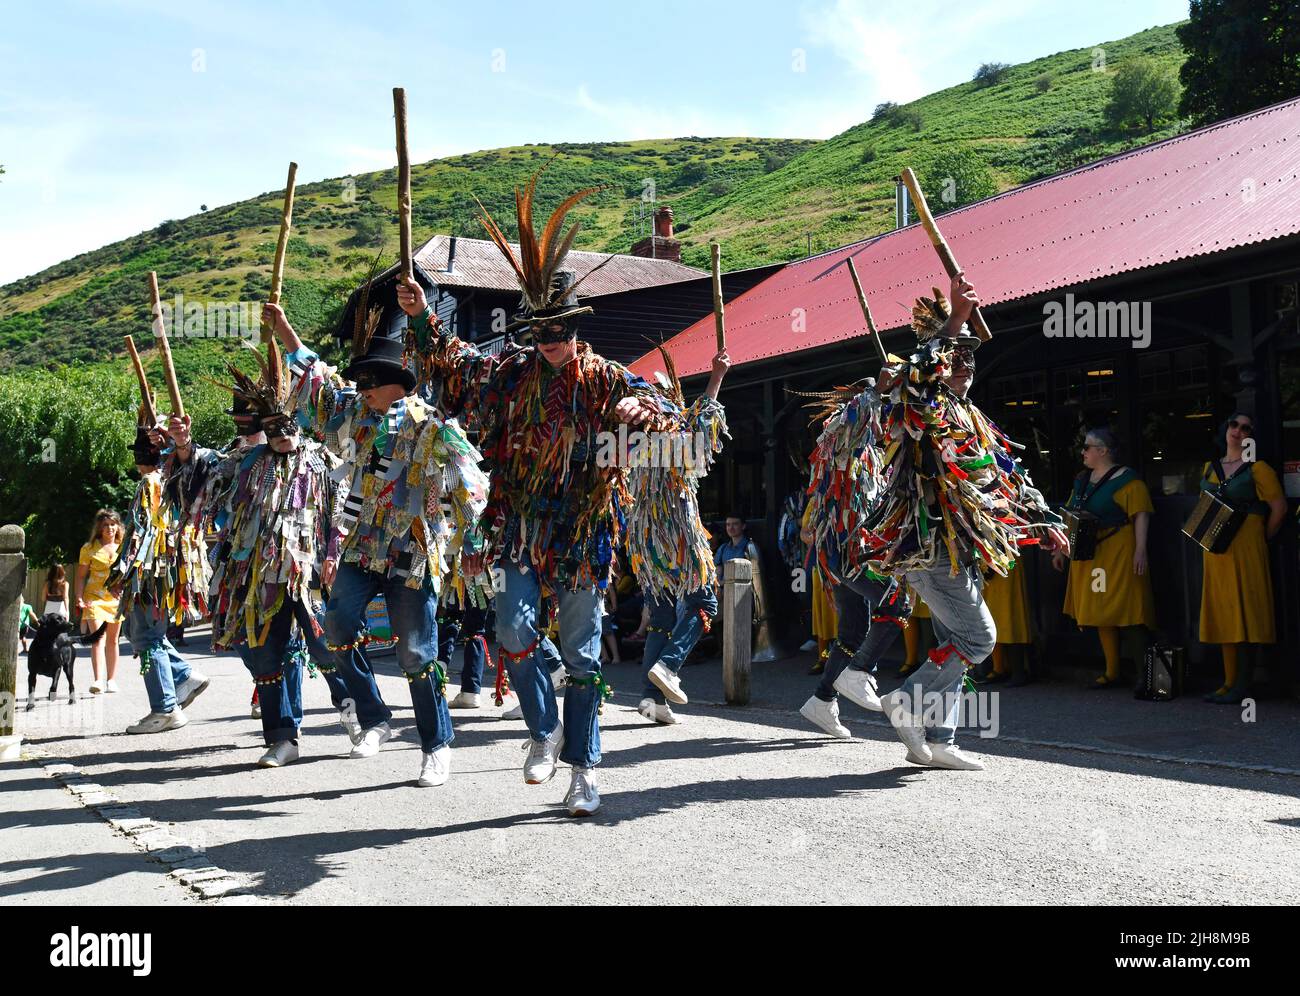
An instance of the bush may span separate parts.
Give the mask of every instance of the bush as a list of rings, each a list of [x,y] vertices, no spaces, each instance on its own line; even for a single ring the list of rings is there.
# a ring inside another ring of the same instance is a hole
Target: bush
[[[1036,77],[1034,81],[1035,90],[1039,93],[1044,93],[1050,90],[1054,82],[1053,76],[1049,73],[1045,72]]]
[[[980,88],[987,88],[1002,82],[1011,68],[1009,64],[991,62],[983,64],[978,68],[973,77],[973,82]]]
[[[873,162],[877,159],[878,154],[874,146],[867,145],[863,147],[860,153],[860,161],[864,164],[869,164]]]
[[[997,194],[997,184],[987,163],[980,155],[972,150],[949,148],[939,152],[922,165],[918,172],[922,189],[933,212],[938,214]]]

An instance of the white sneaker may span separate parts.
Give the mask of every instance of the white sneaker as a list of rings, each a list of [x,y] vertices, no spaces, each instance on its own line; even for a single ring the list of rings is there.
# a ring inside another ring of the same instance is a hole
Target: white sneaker
[[[664,693],[665,698],[672,704],[683,705],[688,703],[688,698],[681,686],[680,678],[664,665],[660,663],[655,663],[648,672],[649,680]]]
[[[254,719],[260,719],[262,715],[262,711],[259,700],[258,702],[252,702],[250,709],[250,717]]]
[[[257,765],[264,768],[278,768],[298,759],[300,755],[299,747],[291,741],[280,741],[270,746],[258,760]]]
[[[110,679],[105,682],[103,691],[107,693],[117,693],[119,690],[115,680]]]
[[[682,720],[674,714],[669,705],[656,703],[652,698],[645,698],[639,702],[638,711],[643,717],[663,725],[678,725]]]
[[[565,797],[564,803],[569,814],[575,817],[590,816],[598,810],[600,803],[594,769],[575,767],[572,770],[570,787]]]
[[[350,753],[351,758],[365,758],[375,756],[383,745],[391,738],[392,732],[388,723],[384,722],[364,731],[361,738]]]
[[[528,753],[524,765],[524,779],[527,784],[542,784],[554,776],[558,755],[564,743],[563,724],[557,724],[556,728],[546,740],[538,741],[530,737],[523,747]]]
[[[819,647],[816,639],[809,639],[802,644],[799,649],[800,652],[810,652],[815,650]]]
[[[503,720],[522,720],[524,717],[521,703],[516,696],[510,696],[503,700],[503,710],[498,717]],[[513,701],[513,705],[508,704]]]
[[[833,685],[836,691],[865,710],[877,712],[881,711],[881,701],[877,693],[876,683],[871,675],[865,671],[856,670],[846,666],[837,677]]]
[[[931,758],[929,764],[933,767],[955,770],[984,770],[984,764],[975,757],[963,753],[956,745],[938,744],[930,744]]]
[[[448,702],[448,709],[478,709],[481,705],[480,693],[461,691],[453,699]]]
[[[435,750],[423,754],[420,773],[417,783],[420,787],[434,787],[444,785],[449,778],[451,762],[451,750],[449,745],[445,745]]]
[[[353,746],[356,747],[362,740],[364,732],[357,718],[354,699],[348,698],[343,700],[338,711],[339,721]]]
[[[89,687],[89,692],[93,694],[100,694],[104,692],[104,687],[99,679],[94,679]]]
[[[188,719],[179,705],[169,713],[156,713],[152,712],[136,723],[127,727],[126,732],[130,734],[148,734],[159,733],[183,727],[188,723]]]
[[[191,670],[190,676],[175,689],[176,698],[182,708],[189,707],[196,697],[207,689],[210,683],[208,678],[195,670]]]
[[[929,746],[926,742],[924,728],[920,721],[911,711],[911,696],[898,690],[880,697],[882,711],[893,727],[900,739],[908,749],[909,758],[920,758],[922,763],[929,764],[932,756]]]
[[[837,701],[826,702],[813,695],[804,704],[799,710],[801,715],[830,736],[842,739],[851,739],[852,735],[850,730],[841,723]]]
[[[557,693],[563,690],[567,685],[571,674],[563,664],[556,671],[550,674],[553,686]]]
[[[905,760],[910,763],[922,766],[929,766],[929,762],[915,753],[909,748],[906,753]]]

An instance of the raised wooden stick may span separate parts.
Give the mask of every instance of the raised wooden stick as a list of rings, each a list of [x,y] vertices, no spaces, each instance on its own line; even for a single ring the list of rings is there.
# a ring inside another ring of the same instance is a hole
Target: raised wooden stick
[[[162,360],[166,382],[171,403],[171,414],[182,419],[185,414],[163,319],[159,295],[156,272],[150,270],[148,278],[151,300],[151,310],[154,333]]]
[[[290,162],[285,190],[279,234],[273,262],[270,292],[267,303],[279,304],[282,289],[284,262],[291,225],[297,166],[296,162]],[[271,340],[274,330],[270,324],[264,321],[261,328],[261,337],[264,344]]]
[[[407,135],[406,97],[404,88],[394,87],[393,92],[398,163],[397,174],[401,272],[404,278],[413,279],[411,236],[411,216],[412,208],[410,186],[410,168]]]
[[[910,167],[903,170],[898,179],[906,186],[917,212],[919,220],[926,231],[940,258],[942,265],[950,278],[956,275],[960,269],[951,250],[936,224],[914,173]],[[991,333],[977,306],[970,315],[970,324],[979,338],[986,341],[991,338]]]
[[[726,350],[725,333],[724,302],[721,283],[720,262],[720,244],[716,242],[710,243],[716,342],[718,353]]]
[[[870,337],[875,343],[882,363],[887,363],[888,359],[880,338],[880,334],[874,323],[865,294],[863,289],[852,257],[848,257],[846,261],[861,309],[866,321]]]
[[[149,425],[153,426],[157,424],[157,415],[153,405],[153,399],[143,365],[131,335],[126,335],[124,339],[136,374],[142,396],[145,415]]]

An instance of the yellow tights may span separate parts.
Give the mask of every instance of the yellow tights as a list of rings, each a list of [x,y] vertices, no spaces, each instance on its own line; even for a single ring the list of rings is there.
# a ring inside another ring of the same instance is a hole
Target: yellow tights
[[[1120,677],[1120,628],[1115,626],[1098,627],[1098,634],[1104,655],[1106,670],[1104,678],[1098,679],[1099,683],[1107,683],[1115,681]]]

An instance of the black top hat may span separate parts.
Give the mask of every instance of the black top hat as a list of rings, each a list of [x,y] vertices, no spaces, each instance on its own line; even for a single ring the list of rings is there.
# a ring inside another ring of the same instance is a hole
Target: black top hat
[[[157,466],[161,461],[161,451],[150,438],[148,430],[143,426],[138,426],[134,442],[131,447],[135,463],[140,466]]]
[[[374,335],[370,339],[364,354],[350,363],[343,371],[343,376],[357,382],[363,374],[370,374],[377,385],[400,384],[409,392],[415,388],[416,376],[403,362],[404,345],[400,340]]]
[[[548,303],[540,307],[533,307],[526,294],[521,300],[513,321],[507,326],[508,330],[541,322],[565,322],[582,315],[593,313],[594,309],[580,304],[575,289],[576,275],[572,270],[556,271],[551,280]]]

